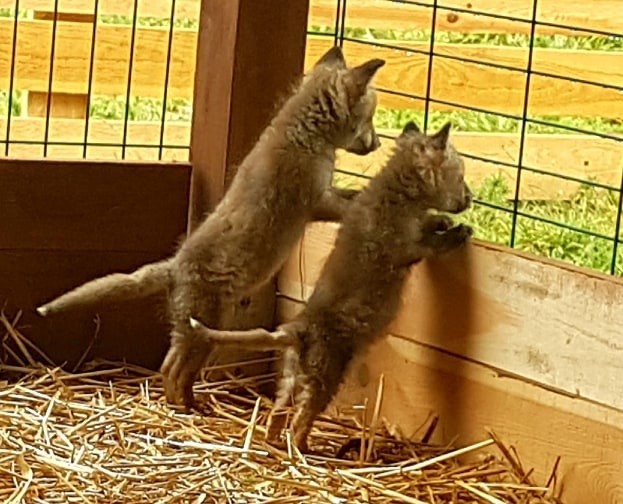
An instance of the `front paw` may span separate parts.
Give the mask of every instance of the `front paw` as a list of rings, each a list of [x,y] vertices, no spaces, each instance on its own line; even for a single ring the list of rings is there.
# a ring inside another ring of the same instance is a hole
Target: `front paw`
[[[466,242],[473,234],[473,230],[471,226],[464,224],[459,224],[455,226],[448,229],[445,233],[456,245],[460,245]]]
[[[452,220],[449,216],[445,215],[438,214],[434,214],[427,217],[424,223],[424,228],[425,232],[429,232],[434,233],[444,232],[450,229],[454,224]]]

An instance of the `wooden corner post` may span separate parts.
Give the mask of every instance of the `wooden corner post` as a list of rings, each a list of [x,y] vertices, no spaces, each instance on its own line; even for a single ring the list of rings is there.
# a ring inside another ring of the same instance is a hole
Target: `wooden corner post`
[[[269,2],[253,0],[234,0],[222,1],[202,0],[200,24],[198,38],[191,145],[191,160],[193,167],[189,224],[191,230],[221,198],[235,171],[235,166],[243,159],[273,115],[277,100],[286,93],[290,85],[303,71],[309,0],[273,0]]]
[[[192,179],[189,212],[189,232],[193,229],[220,200],[232,179],[237,165],[242,161],[269,122],[276,109],[276,103],[303,72],[309,0],[274,0],[269,2],[254,0],[230,0],[224,1],[202,0],[200,24],[198,38],[191,140]],[[234,314],[229,326],[241,329],[261,326],[273,327],[275,315],[275,285],[270,284],[251,299],[251,304],[239,303],[229,312]],[[221,361],[242,361],[243,355],[222,352]],[[261,372],[265,366],[246,368],[245,373]]]

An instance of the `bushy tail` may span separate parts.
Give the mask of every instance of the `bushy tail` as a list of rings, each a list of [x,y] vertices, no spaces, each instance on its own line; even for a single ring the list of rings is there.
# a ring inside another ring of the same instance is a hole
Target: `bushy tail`
[[[94,304],[123,301],[123,300],[138,299],[161,293],[165,293],[170,284],[170,273],[172,258],[162,261],[145,265],[130,274],[114,273],[88,282],[66,293],[44,305],[36,309],[41,316],[47,316],[72,309],[76,309]]]

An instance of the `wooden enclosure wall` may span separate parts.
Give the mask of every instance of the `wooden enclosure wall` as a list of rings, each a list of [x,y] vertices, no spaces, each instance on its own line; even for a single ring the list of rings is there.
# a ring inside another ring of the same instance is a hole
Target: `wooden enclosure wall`
[[[461,445],[483,439],[489,426],[508,443],[516,447],[526,468],[534,468],[539,482],[543,485],[559,455],[561,459],[558,485],[566,504],[615,503],[623,501],[623,343],[620,328],[623,323],[623,281],[478,242],[445,257],[415,266],[403,296],[403,306],[388,335],[351,366],[349,377],[333,406],[374,401],[380,374],[386,376],[382,415],[409,437],[422,435],[434,414],[441,416],[435,440],[447,442],[454,439]],[[337,226],[317,223],[309,228],[301,249],[294,252],[279,279],[279,313],[282,321],[292,317],[312,290],[322,266],[333,245]]]

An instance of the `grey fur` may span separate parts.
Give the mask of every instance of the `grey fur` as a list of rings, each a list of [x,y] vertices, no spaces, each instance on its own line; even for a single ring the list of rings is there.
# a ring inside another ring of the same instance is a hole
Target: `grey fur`
[[[255,292],[273,278],[302,234],[306,224],[312,220],[341,220],[343,212],[356,192],[331,188],[336,149],[341,148],[360,154],[368,153],[380,145],[372,123],[377,98],[369,83],[384,61],[375,59],[353,68],[347,68],[340,48],[333,48],[325,54],[281,108],[239,167],[230,187],[220,204],[183,243],[174,257],[163,263],[159,285],[166,294],[172,331],[171,346],[161,367],[168,402],[191,406],[193,402],[192,384],[211,349],[211,344],[198,340],[189,326],[189,317],[194,314],[213,327],[221,327],[228,307]],[[42,307],[43,312],[51,313],[74,305],[97,301],[105,295],[110,299],[123,300],[129,291],[135,297],[144,295],[148,284],[137,280],[137,272],[130,275],[112,275],[87,284]],[[119,285],[132,285],[134,290],[119,289]],[[150,293],[158,282],[152,278]]]
[[[471,234],[470,227],[459,225],[454,227],[450,217],[430,213],[430,209],[458,214],[471,204],[471,194],[463,179],[463,162],[448,140],[449,124],[430,137],[423,134],[410,122],[397,140],[396,150],[385,167],[353,202],[338,233],[335,245],[324,266],[314,291],[305,309],[291,321],[282,325],[274,333],[261,329],[242,331],[224,331],[208,328],[197,320],[191,320],[194,330],[210,342],[256,349],[278,349],[283,351],[283,368],[275,405],[268,422],[267,439],[272,442],[278,437],[286,419],[286,408],[293,400],[296,408],[293,420],[294,443],[302,450],[307,450],[307,437],[315,418],[328,404],[336,392],[353,357],[382,335],[398,310],[403,286],[411,266],[421,260],[453,249],[463,244]]]

